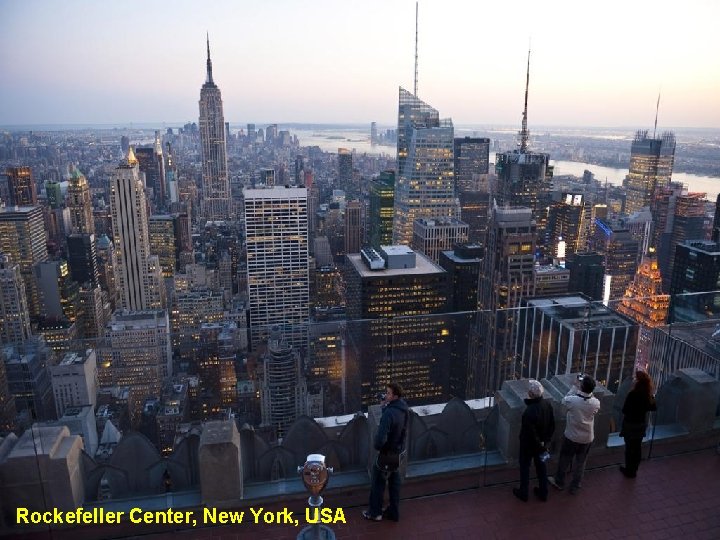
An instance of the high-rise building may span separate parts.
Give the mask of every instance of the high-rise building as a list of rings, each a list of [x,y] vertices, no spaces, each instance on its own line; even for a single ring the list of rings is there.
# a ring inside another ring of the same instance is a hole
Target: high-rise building
[[[529,82],[529,63],[530,55],[528,51],[528,61],[525,97],[525,105],[520,134],[519,148],[509,152],[500,153],[496,155],[497,195],[497,204],[506,206],[530,208],[538,231],[538,245],[542,253],[546,256],[552,256],[545,247],[547,208],[550,202],[550,193],[553,168],[549,163],[549,154],[533,152],[528,149],[529,137],[529,132],[527,128],[527,110]]]
[[[451,331],[450,316],[446,314],[448,303],[448,273],[423,255],[414,252],[406,246],[383,246],[379,252],[365,247],[360,254],[348,254],[346,272],[348,319],[361,322],[349,326],[350,346],[353,352],[353,377],[349,377],[348,385],[358,384],[361,389],[361,404],[365,407],[376,402],[376,395],[391,381],[401,383],[409,402],[414,404],[446,401],[449,397],[449,374]]]
[[[578,252],[567,258],[566,267],[570,270],[570,274],[568,288],[568,292],[573,293],[580,293],[587,297],[592,301],[602,301],[603,295],[604,260],[602,255],[594,252]]]
[[[95,234],[95,227],[93,214],[92,199],[89,183],[85,177],[77,168],[73,168],[69,179],[66,200],[66,205],[70,212],[70,229],[69,234]]]
[[[546,244],[549,248],[548,256],[558,257],[557,248],[561,239],[565,242],[566,250],[566,257],[579,251],[584,251],[586,247],[587,235],[589,231],[590,213],[590,208],[581,193],[562,193],[560,201],[553,202],[549,209]]]
[[[602,256],[605,270],[603,281],[603,301],[607,306],[610,301],[618,300],[623,297],[637,270],[639,251],[639,241],[625,228],[610,225],[596,218],[595,223],[595,234],[592,240],[592,246],[595,251]]]
[[[113,386],[128,387],[132,395],[131,412],[133,426],[139,424],[143,402],[150,397],[160,398],[163,379],[172,374],[172,357],[169,322],[167,312],[163,310],[150,310],[130,312],[116,312],[106,327],[106,340],[108,348],[104,353],[103,364],[101,370],[109,371],[109,377],[99,377],[111,379]]]
[[[490,140],[487,138],[464,137],[464,138],[454,138],[454,174],[457,193],[465,191],[479,191],[482,184],[486,183],[489,170],[489,154]]]
[[[1,352],[0,355],[0,433],[7,433],[13,430],[15,426],[15,420],[16,412],[14,396],[10,393],[5,363]]]
[[[283,337],[282,332],[279,326],[273,326],[269,333],[267,350],[262,358],[263,372],[260,392],[261,402],[262,425],[267,426],[274,430],[276,437],[283,437],[294,421],[301,415],[305,414],[306,406],[306,384],[302,372],[302,368],[299,354]]]
[[[234,408],[237,400],[237,380],[235,368],[236,358],[236,353],[239,349],[239,333],[237,325],[233,322],[225,322],[221,323],[203,323],[200,327],[200,340],[205,345],[201,348],[197,364],[202,383],[204,407],[206,410],[205,417],[210,417],[219,413],[221,409]]]
[[[65,319],[71,322],[75,321],[79,314],[79,285],[71,277],[67,262],[62,260],[40,262],[34,269],[39,288],[43,314],[44,318],[59,320]]]
[[[166,180],[165,161],[159,136],[159,132],[156,131],[156,138],[153,146],[138,147],[134,149],[135,155],[138,161],[140,173],[144,174],[144,183],[147,194],[151,194],[150,198],[153,202],[153,209],[161,209],[165,208]]]
[[[8,178],[9,206],[32,206],[37,205],[37,190],[31,168],[24,166],[22,167],[12,167],[8,168],[6,173]]]
[[[19,265],[20,271],[25,283],[26,294],[31,317],[37,317],[41,315],[41,306],[37,284],[33,269],[35,265],[48,259],[46,231],[44,225],[42,208],[38,206],[0,207],[0,251],[8,255],[13,262]]]
[[[352,182],[353,172],[353,157],[352,152],[345,148],[338,148],[338,180],[337,185],[342,189],[346,190],[350,188]]]
[[[413,239],[411,245],[414,250],[424,254],[435,263],[439,263],[440,252],[453,249],[456,244],[462,244],[468,242],[468,225],[455,218],[419,218],[415,220]]]
[[[662,293],[662,280],[656,257],[646,257],[640,264],[634,279],[628,288],[623,299],[617,307],[617,311],[625,315],[639,324],[640,328],[636,358],[637,368],[647,371],[651,356],[650,346],[652,339],[652,329],[666,324],[669,308],[670,296]]]
[[[676,143],[674,133],[665,131],[660,138],[649,138],[647,130],[638,130],[631,146],[631,151],[629,172],[623,183],[627,193],[624,212],[629,214],[651,204],[656,188],[663,188],[669,185],[673,169]]]
[[[224,220],[230,218],[230,188],[227,167],[225,128],[222,99],[220,90],[213,81],[209,42],[208,38],[207,47],[207,78],[201,89],[199,105],[200,112],[199,119],[199,126],[201,146],[203,189],[203,196],[201,208],[201,215],[209,220]]]
[[[94,287],[100,285],[99,272],[96,251],[96,246],[94,234],[78,233],[67,236],[68,263],[72,279],[80,284],[90,283]]]
[[[687,240],[676,247],[673,271],[671,278],[670,293],[673,297],[673,303],[669,322],[692,322],[709,318],[719,318],[720,312],[720,293],[717,285],[720,281],[720,244],[705,240]]]
[[[492,212],[486,251],[480,270],[478,299],[480,312],[470,348],[469,393],[473,396],[493,395],[506,379],[517,378],[519,369],[514,349],[517,311],[522,299],[534,296],[534,266],[537,230],[530,208],[502,208],[495,206]]]
[[[450,322],[452,326],[451,337],[451,353],[449,389],[450,395],[466,399],[467,395],[468,367],[468,350],[472,329],[476,323],[477,313],[477,307],[478,279],[483,249],[479,244],[465,244],[456,246],[452,251],[441,251],[439,261],[439,265],[448,272],[450,287],[450,300],[449,304]]]
[[[676,197],[674,212],[669,242],[664,241],[659,252],[663,257],[658,257],[663,280],[664,290],[669,290],[675,259],[676,247],[687,240],[705,240],[705,208],[706,202],[704,193],[688,193]]]
[[[96,242],[96,250],[100,283],[103,290],[107,291],[112,307],[115,307],[117,296],[116,275],[117,259],[114,246],[112,242],[107,235],[101,235]]]
[[[715,212],[713,222],[712,234],[711,239],[714,242],[720,242],[720,193],[717,197],[715,207]]]
[[[97,399],[96,393],[97,389],[97,357],[94,349],[67,353],[57,365],[50,366],[51,378],[57,417],[60,418],[64,415],[67,408],[86,405],[96,405]]]
[[[347,203],[345,211],[345,253],[359,253],[362,246],[362,236],[363,232],[362,228],[361,205],[359,201],[355,200]]]
[[[116,283],[120,297],[119,306],[126,310],[136,311],[159,307],[156,297],[159,293],[155,286],[160,279],[154,279],[151,273],[159,272],[159,264],[150,257],[147,209],[143,185],[139,175],[138,163],[131,147],[126,159],[122,161],[110,179],[110,204],[112,217],[113,239],[117,261],[115,269]]]
[[[28,339],[31,334],[31,329],[24,281],[21,274],[19,265],[11,260],[8,255],[0,252],[0,344],[4,345],[16,343],[22,343]],[[0,410],[3,406],[0,402]]]
[[[514,346],[519,368],[517,376],[525,378],[550,378],[556,375],[580,372],[591,375],[601,384],[616,393],[622,381],[633,376],[638,332],[637,324],[605,306],[590,301],[581,295],[566,295],[561,297],[533,298],[522,301],[523,309],[519,311],[518,332]]]
[[[27,411],[32,420],[50,420],[55,419],[55,409],[48,367],[54,362],[54,355],[42,336],[33,336],[26,341],[0,348],[0,363],[4,360],[9,390],[14,399],[18,414]]]
[[[399,97],[397,157],[398,167],[398,175],[395,185],[395,203],[393,239],[395,244],[409,245],[412,241],[414,221],[419,218],[457,217],[458,207],[453,176],[453,159],[454,129],[451,119],[440,120],[438,111],[405,89],[399,88]]]
[[[150,253],[158,256],[162,271],[163,277],[172,277],[175,273],[178,263],[180,251],[180,240],[176,235],[180,228],[177,215],[154,215],[149,217],[148,225],[149,231]]]
[[[282,324],[285,338],[289,345],[300,351],[307,347],[304,328],[309,316],[309,278],[307,188],[295,188],[276,187],[263,189],[247,189],[243,190],[245,211],[249,309],[252,347],[256,348],[267,336],[271,325]]]
[[[372,247],[379,249],[381,245],[390,245],[392,242],[394,207],[395,175],[395,171],[382,171],[378,177],[371,180],[369,190],[369,211],[367,223],[369,234],[369,242]]]

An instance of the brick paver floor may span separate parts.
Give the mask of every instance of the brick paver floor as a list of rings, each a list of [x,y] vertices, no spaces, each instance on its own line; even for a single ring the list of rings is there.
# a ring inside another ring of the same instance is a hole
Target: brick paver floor
[[[576,495],[551,489],[549,502],[542,502],[533,498],[525,504],[512,495],[511,484],[488,487],[432,496],[401,500],[401,522],[369,522],[361,518],[362,507],[344,507],[347,523],[332,525],[338,539],[485,539],[611,539],[620,538],[675,539],[720,539],[720,456],[713,450],[698,452],[643,462],[637,478],[632,480],[624,478],[616,466],[586,471],[583,489]],[[202,540],[295,539],[300,529],[286,525],[260,525],[244,523],[240,525],[185,530],[133,537],[144,540]],[[294,501],[287,506],[304,517],[304,505]],[[60,531],[54,538],[73,540],[79,538]]]

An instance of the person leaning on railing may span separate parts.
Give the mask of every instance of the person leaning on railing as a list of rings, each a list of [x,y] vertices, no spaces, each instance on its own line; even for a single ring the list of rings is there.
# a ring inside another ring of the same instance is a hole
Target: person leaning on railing
[[[637,370],[635,376],[635,381],[625,400],[622,411],[624,416],[620,434],[625,440],[625,465],[620,467],[621,472],[628,478],[635,478],[641,459],[641,445],[647,429],[647,418],[648,412],[657,410],[654,394],[653,384],[648,374],[643,371]]]

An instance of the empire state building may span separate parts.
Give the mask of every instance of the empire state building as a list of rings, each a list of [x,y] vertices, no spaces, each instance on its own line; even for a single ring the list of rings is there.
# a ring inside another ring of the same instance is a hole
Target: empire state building
[[[212,75],[212,65],[210,57],[209,38],[207,44],[207,78],[201,89],[199,105],[199,125],[201,145],[203,193],[201,208],[201,214],[208,220],[224,220],[230,218],[230,190],[227,167],[225,128],[222,99],[220,90],[214,82]]]

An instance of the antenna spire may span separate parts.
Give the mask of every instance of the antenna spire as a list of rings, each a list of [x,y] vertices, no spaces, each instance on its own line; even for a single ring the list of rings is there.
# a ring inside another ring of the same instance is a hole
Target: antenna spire
[[[206,63],[207,67],[207,74],[206,83],[213,83],[212,72],[212,64],[210,56],[209,35],[209,33],[206,33],[207,45],[207,59]]]
[[[530,48],[529,46],[528,51],[526,82],[524,109],[522,119],[522,125],[520,133],[520,151],[523,152],[527,151],[529,136],[529,132],[527,126],[527,115],[528,101],[529,79],[530,53]]]
[[[414,96],[417,97],[418,89],[418,3],[416,0],[416,13],[415,44],[415,60],[414,69],[415,67],[414,74]]]
[[[659,90],[656,108],[656,112],[654,125],[653,138],[654,140],[656,133],[658,116],[659,110],[660,96],[660,92]]]

